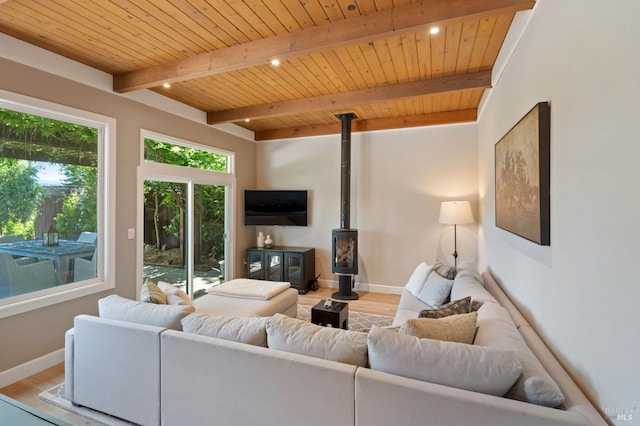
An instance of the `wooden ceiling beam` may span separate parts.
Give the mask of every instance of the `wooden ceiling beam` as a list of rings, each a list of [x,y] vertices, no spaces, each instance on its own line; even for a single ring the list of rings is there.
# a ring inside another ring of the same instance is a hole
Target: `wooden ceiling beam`
[[[473,122],[477,120],[477,109],[467,109],[464,110],[415,115],[393,118],[361,120],[354,120],[352,123],[352,132],[359,132],[414,127],[469,122]],[[341,134],[341,123],[337,122],[332,124],[282,129],[278,129],[259,131],[255,133],[255,141],[261,141],[316,136],[322,135]]]
[[[130,72],[114,75],[113,88],[115,92],[122,93],[159,86],[163,84],[188,80],[265,64],[276,57],[282,60],[354,44],[422,30],[433,25],[444,25],[529,9],[535,4],[535,0],[423,0],[416,3],[346,19],[320,26],[241,44],[197,55],[173,62]]]
[[[241,121],[248,119],[255,119],[296,114],[315,111],[340,109],[359,105],[440,93],[445,93],[478,88],[489,88],[491,84],[491,71],[484,71],[475,73],[444,77],[436,79],[424,80],[388,86],[383,86],[355,91],[320,96],[309,98],[233,109],[229,110],[207,112],[207,124],[216,124]]]

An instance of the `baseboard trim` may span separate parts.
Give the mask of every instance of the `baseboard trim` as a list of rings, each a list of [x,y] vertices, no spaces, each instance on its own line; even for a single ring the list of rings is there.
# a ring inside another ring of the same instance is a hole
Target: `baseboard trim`
[[[367,283],[356,283],[354,291],[373,292],[386,294],[390,294],[401,295],[404,287],[391,286],[375,284]],[[338,281],[330,280],[318,280],[320,287],[333,288],[339,288]]]
[[[64,362],[64,348],[63,348],[38,358],[4,371],[0,372],[0,389],[11,384],[24,379],[32,375],[58,364]]]

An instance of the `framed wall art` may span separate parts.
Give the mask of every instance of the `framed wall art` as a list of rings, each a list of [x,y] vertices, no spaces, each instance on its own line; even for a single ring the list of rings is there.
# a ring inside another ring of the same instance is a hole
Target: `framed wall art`
[[[495,145],[495,182],[496,226],[540,245],[550,245],[550,107],[548,102],[541,102],[535,106],[506,134]]]

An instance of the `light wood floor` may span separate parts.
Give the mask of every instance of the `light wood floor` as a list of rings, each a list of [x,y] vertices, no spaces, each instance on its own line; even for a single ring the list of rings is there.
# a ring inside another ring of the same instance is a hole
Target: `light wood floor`
[[[64,382],[64,364],[59,364],[55,366],[1,389],[1,393],[39,410],[74,425],[83,425],[94,426],[99,424],[40,400],[38,396],[41,392]],[[387,294],[376,293],[358,292],[360,299],[355,301],[349,301],[349,312],[358,312],[388,316],[394,316],[398,305],[400,296]],[[298,296],[300,305],[313,306],[321,300],[331,296],[336,289],[321,288],[317,291]]]

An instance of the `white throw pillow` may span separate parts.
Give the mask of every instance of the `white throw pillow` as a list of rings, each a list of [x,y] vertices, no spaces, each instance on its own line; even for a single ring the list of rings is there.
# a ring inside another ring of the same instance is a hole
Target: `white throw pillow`
[[[427,278],[431,271],[431,267],[424,262],[421,262],[415,269],[405,286],[405,289],[409,291],[414,297],[418,297],[424,285]]]
[[[363,367],[367,365],[368,360],[367,353],[367,334],[365,333],[321,326],[280,314],[276,314],[267,321],[267,339],[269,348],[340,362]]]
[[[406,335],[374,325],[368,336],[369,361],[372,369],[427,382],[498,396],[505,394],[521,374],[522,367],[515,353],[511,351],[429,339],[423,339]]]
[[[417,298],[427,304],[433,307],[439,307],[446,301],[450,294],[454,281],[446,278],[432,271],[428,276],[424,285]]]
[[[179,331],[182,330],[181,320],[190,313],[194,312],[193,308],[188,306],[170,305],[162,305],[131,300],[117,295],[111,295],[107,297],[99,300],[99,316],[105,318],[174,329]]]
[[[195,305],[192,300],[183,290],[178,287],[166,282],[159,281],[157,285],[165,294],[167,298],[167,304],[172,305],[184,305],[191,306],[195,310]]]
[[[186,332],[249,344],[257,346],[267,347],[267,338],[266,331],[267,317],[243,317],[217,316],[198,313],[194,313],[182,319],[183,332]]]
[[[564,402],[564,395],[556,383],[546,371],[526,343],[514,324],[506,309],[495,303],[485,303],[478,311],[477,323],[478,327],[474,344],[482,346],[510,350],[517,354],[523,369],[521,376],[506,396],[510,398],[545,406],[554,407],[558,406]]]

